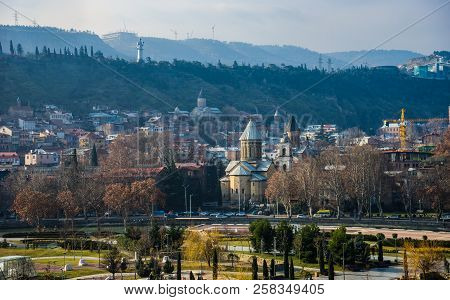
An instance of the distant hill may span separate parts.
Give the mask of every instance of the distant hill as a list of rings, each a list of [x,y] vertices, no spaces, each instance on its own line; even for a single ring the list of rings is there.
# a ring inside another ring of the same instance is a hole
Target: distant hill
[[[326,55],[338,60],[340,60],[348,64],[355,61],[352,65],[357,66],[366,65],[370,67],[379,66],[396,66],[401,65],[413,58],[421,57],[424,55],[422,54],[405,50],[376,50],[371,52],[366,55],[365,56],[366,51],[362,50],[363,51],[352,51],[340,52],[326,53]],[[357,59],[363,55],[364,55],[361,59]]]
[[[297,66],[306,64],[308,68],[318,67],[320,54],[323,61],[322,67],[328,69],[327,61],[330,57],[333,69],[343,68],[346,64],[364,53],[364,51],[337,52],[324,54],[301,47],[285,45],[281,46],[275,45],[256,45],[240,42],[225,42],[208,39],[195,39],[175,40],[151,37],[143,37],[145,44],[144,56],[156,61],[171,61],[175,59],[205,63],[216,64],[220,61],[224,64],[232,65],[235,61],[240,64],[290,65]],[[86,46],[93,46],[95,51],[99,50],[107,57],[117,57],[129,60],[134,60],[136,56],[136,45],[138,38],[135,34],[126,32],[113,33],[100,37],[92,32],[82,32],[75,30],[66,30],[50,27],[44,27],[0,25],[0,40],[6,53],[11,39],[16,47],[17,43],[21,43],[25,53],[34,53],[37,45],[40,51],[44,45],[58,52],[69,44],[75,47]],[[376,50],[353,65],[359,66],[367,62],[367,66],[394,65],[405,64],[411,58],[422,56],[421,54],[402,50]]]
[[[267,64],[265,65],[274,64],[279,65],[283,64],[296,66],[306,64],[308,68],[313,68],[318,64],[320,53],[303,48],[294,46],[260,46],[247,43],[237,42],[224,42],[208,39],[197,39],[175,40],[151,37],[143,37],[145,56],[157,61],[171,61],[174,59],[215,64],[219,61],[224,64],[232,65],[235,61],[240,64],[242,63],[255,65]],[[139,38],[134,33],[120,32],[102,36],[102,39],[113,48],[130,57],[136,57],[136,43]],[[342,61],[334,60],[333,65],[338,68],[344,64]]]
[[[35,53],[35,47],[37,46],[40,52],[44,46],[45,46],[53,51],[54,48],[59,54],[59,49],[63,49],[72,45],[78,48],[81,46],[94,47],[95,51],[100,50],[105,56],[120,57],[125,58],[125,56],[102,41],[98,35],[88,32],[81,32],[73,30],[69,31],[51,27],[16,26],[0,25],[0,41],[3,47],[4,53],[9,53],[9,44],[12,39],[15,48],[19,42],[24,49],[24,53]]]
[[[24,102],[36,107],[43,104],[56,104],[79,115],[87,113],[93,104],[103,104],[124,109],[155,109],[163,112],[172,111],[176,105],[183,110],[191,110],[195,105],[195,100],[199,90],[203,89],[209,106],[218,107],[225,110],[230,106],[241,110],[271,115],[279,104],[288,103],[281,109],[300,116],[309,116],[312,123],[335,123],[343,128],[357,126],[368,132],[374,132],[381,124],[382,119],[397,117],[401,108],[405,106],[409,118],[422,117],[446,117],[450,96],[450,85],[444,81],[413,78],[397,71],[381,69],[355,68],[340,71],[331,76],[327,73],[316,70],[308,70],[302,67],[255,66],[239,65],[232,66],[220,65],[203,65],[199,63],[182,61],[167,62],[131,63],[124,60],[98,58],[101,64],[94,59],[86,56],[81,56],[48,55],[20,57],[7,55],[0,55],[0,112],[5,113],[19,96]],[[127,81],[124,77],[144,88],[150,94]],[[317,82],[321,83],[311,89]],[[301,92],[308,89],[306,93]]]

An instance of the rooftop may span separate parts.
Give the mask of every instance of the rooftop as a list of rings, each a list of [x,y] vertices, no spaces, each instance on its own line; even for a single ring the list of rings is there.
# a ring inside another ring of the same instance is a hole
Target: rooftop
[[[250,120],[241,136],[239,140],[241,141],[248,140],[260,140],[262,139],[260,134],[256,127],[255,123],[251,120]]]

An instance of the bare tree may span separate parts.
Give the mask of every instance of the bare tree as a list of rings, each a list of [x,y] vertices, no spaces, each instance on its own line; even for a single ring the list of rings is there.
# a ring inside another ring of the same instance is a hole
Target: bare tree
[[[291,192],[293,197],[302,201],[307,205],[308,209],[308,213],[311,218],[313,214],[313,207],[317,205],[319,201],[321,188],[320,184],[321,180],[320,181],[321,176],[318,164],[316,160],[312,158],[308,158],[303,160],[295,165],[292,171],[292,175],[288,175],[286,179],[293,190]]]
[[[124,228],[125,230],[127,227],[127,220],[130,213],[135,207],[135,202],[132,196],[130,187],[126,184],[117,183],[111,184],[107,186],[105,191],[104,200],[106,206],[111,208],[112,210],[116,212],[123,218]]]

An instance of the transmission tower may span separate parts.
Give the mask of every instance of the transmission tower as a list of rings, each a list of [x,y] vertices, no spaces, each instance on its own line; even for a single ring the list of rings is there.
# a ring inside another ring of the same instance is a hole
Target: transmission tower
[[[14,17],[15,25],[17,26],[19,24],[18,21],[18,12],[16,11],[14,11]]]

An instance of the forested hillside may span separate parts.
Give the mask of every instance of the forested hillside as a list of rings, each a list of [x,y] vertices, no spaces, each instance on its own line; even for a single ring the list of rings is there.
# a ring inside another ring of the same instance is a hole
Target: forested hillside
[[[396,117],[402,106],[407,108],[408,117],[445,117],[450,100],[450,86],[447,81],[426,80],[413,78],[391,70],[358,68],[341,71],[333,75],[315,70],[308,70],[302,67],[252,66],[235,64],[231,66],[221,65],[203,65],[199,63],[182,61],[166,62],[150,62],[137,64],[117,59],[92,58],[88,56],[60,55],[51,54],[22,57],[3,54],[0,58],[0,107],[3,114],[18,97],[34,106],[51,103],[59,105],[78,114],[86,113],[93,104],[103,104],[136,110],[142,108],[151,108],[166,112],[178,106],[182,109],[191,110],[195,104],[195,99],[199,90],[203,89],[209,105],[218,107],[233,106],[240,110],[263,113],[273,114],[275,107],[325,78],[321,83],[286,104],[283,110],[299,115],[310,114],[315,122],[332,122],[344,127],[358,126],[367,131],[379,127],[382,119]],[[152,96],[115,73],[119,73],[149,91]]]

